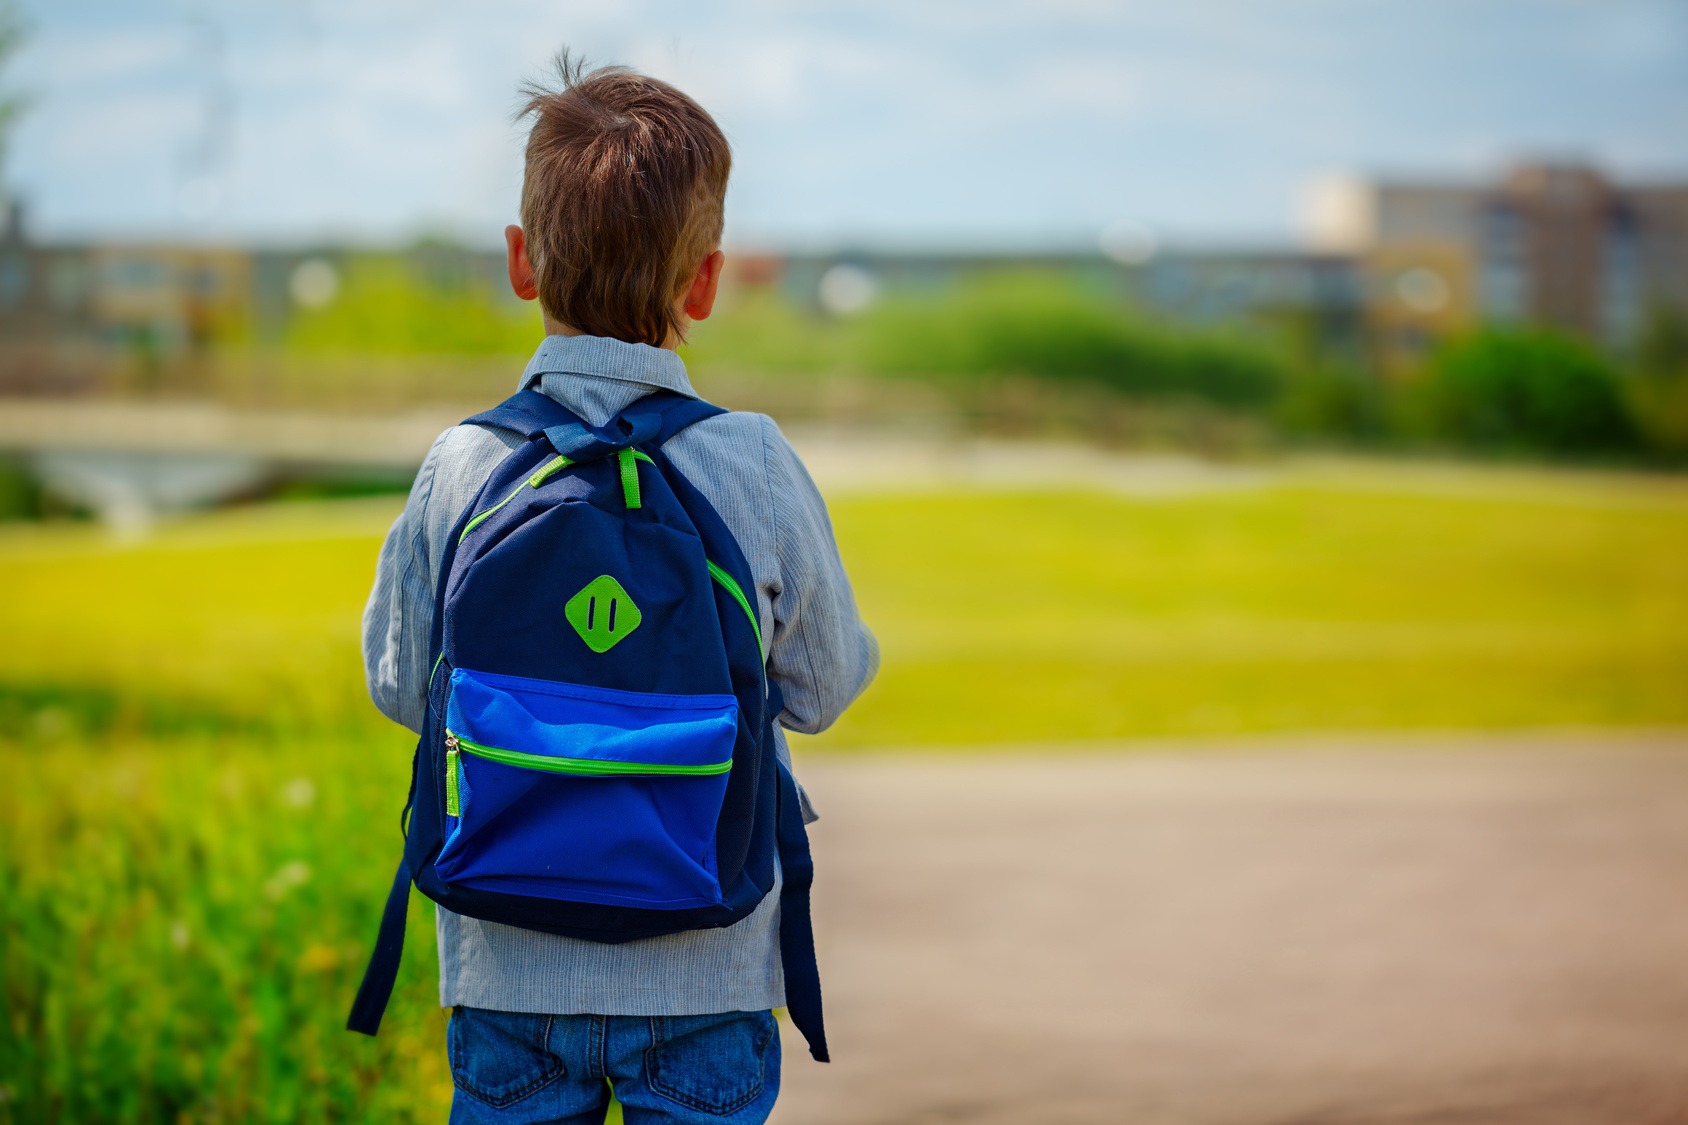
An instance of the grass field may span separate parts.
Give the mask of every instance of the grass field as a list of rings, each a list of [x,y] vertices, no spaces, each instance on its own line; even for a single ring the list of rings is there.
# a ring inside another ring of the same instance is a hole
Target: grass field
[[[363,701],[355,634],[377,544],[392,502],[276,506],[193,519],[126,545],[87,527],[14,527],[0,538],[0,986],[0,1120],[438,1120],[451,1092],[433,994],[431,913],[413,901],[411,943],[387,1030],[373,1043],[340,1031],[395,855],[409,744]],[[1084,491],[907,493],[847,496],[833,505],[840,541],[886,655],[880,681],[819,748],[1006,746],[1120,738],[1322,729],[1688,723],[1688,481],[1335,465],[1287,471],[1257,488],[1147,499]]]

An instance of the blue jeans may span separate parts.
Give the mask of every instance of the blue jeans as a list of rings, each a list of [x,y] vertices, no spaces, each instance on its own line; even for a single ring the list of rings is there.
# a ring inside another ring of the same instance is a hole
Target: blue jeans
[[[667,1017],[521,1014],[458,1006],[448,1027],[448,1054],[456,1088],[450,1118],[453,1125],[485,1122],[500,1125],[600,1125],[605,1119],[612,1083],[627,1125],[691,1125],[697,1123],[752,1125],[766,1121],[779,1091],[781,1053],[777,1024],[769,1011]]]

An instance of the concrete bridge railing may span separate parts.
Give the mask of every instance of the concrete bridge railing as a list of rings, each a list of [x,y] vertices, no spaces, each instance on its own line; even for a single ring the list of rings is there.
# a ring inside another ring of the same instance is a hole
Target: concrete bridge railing
[[[21,455],[51,490],[92,509],[113,526],[132,529],[148,524],[158,513],[193,508],[250,491],[279,474],[351,472],[402,477],[414,470],[437,435],[473,409],[436,404],[394,415],[320,414],[299,411],[233,408],[212,403],[26,399],[0,399],[0,451]]]

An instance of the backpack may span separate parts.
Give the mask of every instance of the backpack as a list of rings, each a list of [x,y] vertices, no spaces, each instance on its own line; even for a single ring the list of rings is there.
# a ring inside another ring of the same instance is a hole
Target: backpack
[[[775,753],[773,725],[784,703],[766,672],[750,567],[714,507],[669,462],[661,447],[675,432],[724,410],[673,392],[656,392],[595,428],[543,393],[525,390],[465,423],[511,430],[525,438],[499,465],[453,528],[436,587],[427,709],[401,824],[406,839],[371,959],[348,1019],[348,1029],[375,1035],[397,975],[410,885],[458,914],[570,937],[612,943],[733,924],[753,912],[781,875],[780,941],[789,1013],[818,1061],[828,1061],[808,900],[813,869],[794,779]]]

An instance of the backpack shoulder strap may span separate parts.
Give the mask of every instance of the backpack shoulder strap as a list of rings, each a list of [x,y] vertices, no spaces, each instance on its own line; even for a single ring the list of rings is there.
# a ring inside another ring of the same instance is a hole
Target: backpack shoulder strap
[[[492,408],[465,419],[461,424],[487,426],[510,430],[532,441],[547,430],[572,424],[591,430],[581,419],[548,395],[534,389],[524,389]],[[687,427],[707,418],[726,413],[725,409],[697,398],[666,391],[658,391],[633,403],[621,413],[631,421],[636,416],[649,416],[649,421],[639,428],[652,435],[644,441],[659,446]]]
[[[496,427],[517,433],[529,440],[536,438],[548,428],[580,421],[574,414],[555,400],[538,391],[525,388],[493,408],[476,414],[464,420],[461,424]]]
[[[683,429],[708,418],[727,413],[726,409],[698,398],[676,395],[661,395],[663,401],[652,404],[661,414],[661,424],[651,443],[660,447]]]

